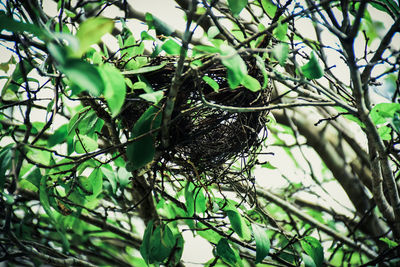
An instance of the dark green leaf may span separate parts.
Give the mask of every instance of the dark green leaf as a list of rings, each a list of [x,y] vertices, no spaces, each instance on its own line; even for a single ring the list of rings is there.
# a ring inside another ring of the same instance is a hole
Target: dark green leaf
[[[192,183],[188,182],[185,187],[184,195],[185,197],[185,202],[187,210],[188,217],[189,216],[193,216],[194,212],[194,202],[193,189],[194,185]]]
[[[174,55],[179,55],[181,50],[181,46],[176,42],[172,39],[168,39],[161,47],[167,54]]]
[[[76,36],[79,40],[80,48],[77,57],[79,57],[88,50],[91,45],[96,44],[101,41],[101,37],[107,33],[110,33],[114,27],[114,23],[111,19],[99,17],[93,17],[84,21],[79,27],[77,31]]]
[[[7,170],[10,170],[11,163],[12,157],[12,150],[13,144],[9,144],[2,149],[0,153],[0,192],[3,192],[6,178],[5,174]]]
[[[300,242],[302,247],[307,254],[312,258],[314,262],[316,267],[320,267],[323,266],[324,260],[323,249],[319,241],[315,238],[310,236],[305,236]]]
[[[41,30],[38,26],[31,24],[16,21],[3,13],[0,13],[0,31],[5,30],[6,30],[10,31],[14,33],[29,32],[39,37],[44,36],[45,32]]]
[[[146,134],[146,135],[135,141],[127,146],[127,156],[129,163],[127,167],[128,171],[136,170],[144,166],[153,160],[155,152],[154,135],[156,134],[148,134],[150,130],[157,128],[161,125],[161,119],[162,117],[161,112],[157,107],[151,106],[146,110],[135,124],[132,131],[132,139],[140,136]]]
[[[259,263],[268,255],[270,248],[270,240],[266,232],[266,229],[262,228],[256,224],[252,224],[252,228],[254,236],[256,243],[256,259],[255,264]]]
[[[279,43],[273,48],[272,53],[273,55],[278,61],[281,66],[285,66],[289,53],[289,48],[288,44],[284,43]]]
[[[261,86],[258,80],[254,78],[249,75],[245,75],[241,83],[242,85],[248,89],[253,92],[257,92],[257,91],[261,90]]]
[[[126,85],[124,77],[118,69],[109,64],[105,64],[101,66],[101,72],[103,80],[105,84],[104,96],[111,111],[112,117],[114,117],[118,115],[125,101],[126,91]]]
[[[150,13],[146,13],[145,16],[146,22],[148,25],[150,29],[155,29],[157,35],[171,36],[174,32],[175,30],[170,26],[163,21],[158,18],[154,16]]]
[[[305,77],[309,79],[317,79],[323,77],[324,73],[324,71],[320,64],[319,63],[317,57],[316,57],[314,52],[312,52],[311,55],[310,59],[305,65],[301,67],[301,70]]]
[[[153,220],[150,220],[147,226],[143,236],[142,243],[140,247],[140,251],[141,255],[147,264],[148,262],[149,264],[150,248],[150,240],[153,230]]]
[[[246,6],[248,2],[248,0],[228,0],[228,5],[232,13],[236,18],[240,13]]]
[[[76,59],[70,59],[62,66],[60,66],[60,70],[66,75],[71,82],[79,86],[83,90],[87,91],[95,96],[99,96],[103,93],[105,86],[99,71],[95,66],[83,61]]]
[[[112,169],[110,165],[106,165],[102,167],[101,166],[101,171],[103,174],[107,179],[111,186],[113,194],[114,193],[115,193],[117,189],[117,178],[115,173]]]
[[[397,2],[393,0],[377,0],[370,3],[372,6],[390,15],[395,15],[391,17],[394,19],[395,19],[399,17],[400,13],[400,8]]]
[[[244,240],[250,240],[251,236],[251,232],[249,228],[249,227],[244,219],[238,211],[233,205],[229,204],[228,205],[225,209],[224,209],[227,214],[233,230],[237,233],[240,238]]]
[[[219,84],[213,79],[207,76],[203,76],[202,79],[216,92],[218,92],[219,88]]]
[[[222,258],[222,260],[231,265],[234,265],[238,260],[234,252],[230,246],[226,238],[222,238],[218,243],[216,247],[216,254]]]
[[[68,135],[68,126],[69,125],[65,124],[61,126],[49,137],[50,138],[46,141],[48,142],[48,146],[51,147],[57,144],[64,142]]]

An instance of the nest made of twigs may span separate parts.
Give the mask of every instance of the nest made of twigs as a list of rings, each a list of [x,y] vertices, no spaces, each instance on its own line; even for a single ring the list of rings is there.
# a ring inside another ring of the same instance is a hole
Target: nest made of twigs
[[[252,148],[260,146],[262,142],[259,133],[265,127],[266,117],[266,111],[248,112],[229,112],[223,109],[207,106],[202,101],[202,95],[208,101],[215,104],[234,107],[255,107],[268,105],[270,93],[269,88],[254,92],[242,87],[233,90],[229,88],[226,78],[226,71],[221,64],[208,69],[198,77],[189,77],[185,79],[179,90],[176,100],[170,128],[170,147],[162,148],[160,140],[156,141],[156,148],[162,151],[161,155],[166,160],[181,166],[189,162],[202,170],[209,170],[217,167],[238,156],[246,155]],[[121,115],[123,122],[129,130],[151,104],[133,96],[139,92],[135,92],[129,96],[124,110]],[[166,89],[170,88],[175,69],[174,60],[160,70],[143,74],[144,78],[150,83],[154,90]],[[201,79],[204,74],[217,81],[220,88],[218,92],[215,91]],[[262,76],[256,68],[249,68],[249,74],[263,82]],[[168,59],[164,57],[154,59],[151,64],[156,65]]]

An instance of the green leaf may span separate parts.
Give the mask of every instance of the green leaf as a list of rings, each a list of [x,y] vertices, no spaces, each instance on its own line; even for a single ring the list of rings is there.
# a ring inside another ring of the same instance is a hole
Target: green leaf
[[[150,13],[146,13],[145,16],[146,23],[147,23],[150,29],[155,29],[157,35],[171,36],[175,31],[172,27]]]
[[[29,171],[24,174],[22,178],[27,181],[28,181],[35,186],[37,190],[40,188],[40,181],[43,175],[41,175],[39,167],[33,166],[29,169]]]
[[[308,255],[304,253],[300,254],[302,255],[302,257],[305,267],[316,267],[316,265],[313,259]]]
[[[68,124],[61,125],[49,138],[47,141],[48,142],[48,146],[51,147],[57,144],[60,144],[64,142],[68,135]]]
[[[248,2],[248,0],[228,0],[228,5],[232,13],[236,18],[240,13],[246,6]]]
[[[7,89],[12,91],[13,93],[17,92],[20,88],[19,84],[21,84],[25,82],[23,73],[22,72],[22,67],[24,67],[25,74],[28,75],[33,69],[33,65],[26,60],[22,60],[24,61],[21,61],[17,64],[13,73],[8,79],[3,87],[2,91],[1,96],[4,99],[5,94],[7,93]]]
[[[391,140],[392,138],[391,133],[392,131],[390,127],[383,125],[378,128],[378,133],[382,140]]]
[[[67,130],[68,130],[67,134],[69,135],[76,130],[79,124],[85,117],[89,112],[91,107],[89,106],[83,108],[76,113],[75,114],[69,121]]]
[[[96,44],[101,41],[101,37],[107,33],[111,33],[112,29],[114,28],[114,24],[113,20],[107,18],[99,17],[92,17],[82,22],[77,31],[76,36],[78,39],[80,44],[80,48],[77,57],[81,57],[81,55],[87,51],[91,45]]]
[[[212,53],[210,54],[219,53],[221,50],[219,48],[212,46],[200,45],[196,45],[193,49],[196,51],[207,53]]]
[[[102,167],[101,166],[101,171],[107,179],[111,186],[112,192],[115,193],[117,189],[117,178],[115,173],[112,169],[110,165],[106,165]]]
[[[234,252],[230,246],[226,238],[222,238],[218,243],[216,247],[216,254],[222,258],[222,260],[231,265],[235,265],[235,264],[238,260]]]
[[[275,14],[277,9],[276,5],[273,4],[271,0],[261,0],[261,3],[262,7],[267,14],[270,18],[273,18]]]
[[[207,76],[203,76],[202,79],[216,92],[220,91],[219,90],[219,84],[213,79]]]
[[[398,243],[386,237],[382,237],[378,240],[382,241],[387,244],[389,248],[393,248],[399,245]]]
[[[300,241],[302,247],[307,254],[312,258],[314,262],[316,267],[320,267],[324,265],[324,260],[323,249],[319,241],[315,238],[310,236],[306,236],[301,240]]]
[[[95,168],[89,176],[88,179],[88,181],[91,185],[92,191],[92,195],[90,196],[90,200],[94,199],[95,198],[102,192],[103,186],[103,175],[100,170],[100,168]]]
[[[268,255],[270,248],[270,240],[266,232],[266,229],[262,228],[256,224],[252,224],[252,228],[256,244],[256,259],[255,264],[259,263]]]
[[[197,232],[199,236],[203,237],[203,238],[212,243],[218,243],[222,237],[217,233],[205,225],[199,222],[199,223],[196,224],[196,229],[200,230]]]
[[[140,253],[146,263],[149,263],[150,255],[150,240],[153,230],[153,220],[150,220],[147,226],[142,239],[142,243],[140,247]]]
[[[257,92],[257,91],[261,90],[261,86],[258,80],[249,75],[246,75],[242,81],[241,84],[248,89],[253,92]]]
[[[159,109],[153,106],[151,106],[145,111],[135,124],[133,128],[131,138],[135,138],[140,136],[144,134],[148,135],[146,135],[135,141],[127,146],[127,155],[128,161],[127,170],[129,171],[136,170],[144,166],[153,160],[155,152],[155,145],[154,138],[155,134],[148,134],[147,133],[151,130],[157,128],[161,125],[161,121],[162,115]]]
[[[221,45],[220,47],[221,61],[226,68],[227,68],[228,78],[228,83],[230,87],[230,88],[234,89],[235,88],[242,82],[244,78],[247,74],[247,67],[244,61],[233,47],[226,45]]]
[[[185,197],[185,203],[187,210],[188,217],[189,216],[193,216],[194,212],[194,204],[193,187],[194,187],[192,183],[188,182],[185,187],[184,195]]]
[[[9,144],[2,149],[0,153],[0,192],[3,192],[6,178],[5,174],[7,170],[11,170],[10,169],[12,158],[12,150],[13,144]]]
[[[145,100],[153,103],[156,104],[163,98],[164,94],[164,92],[162,91],[154,91],[156,92],[147,93],[139,95],[139,97],[143,98]]]
[[[82,61],[78,59],[68,59],[64,65],[59,67],[61,72],[62,72],[67,76],[70,81],[80,87],[81,90],[84,90],[95,96],[100,96],[103,92],[105,88],[105,85],[100,74],[99,70],[94,66],[86,62]]]
[[[286,40],[287,38],[286,34],[287,32],[288,27],[287,23],[282,24],[282,23],[279,22],[278,26],[274,29],[273,34],[275,38],[282,42]]]
[[[315,55],[314,50],[311,54],[310,60],[303,66],[302,65],[301,70],[305,77],[309,79],[317,79],[323,77],[324,73],[324,71],[320,64],[319,63],[317,58]]]
[[[181,46],[176,42],[172,39],[168,39],[161,47],[167,54],[174,55],[179,55],[181,50]]]
[[[105,83],[104,96],[110,109],[113,118],[118,115],[125,101],[126,91],[126,85],[124,77],[118,69],[109,64],[105,64],[101,66],[101,71],[102,77]]]
[[[263,89],[267,87],[268,83],[269,80],[267,71],[265,65],[264,61],[260,56],[256,55],[256,64],[258,68],[259,68],[263,75],[264,81],[262,87]]]
[[[98,145],[97,141],[85,135],[80,135],[80,134],[75,136],[74,141],[75,150],[78,154],[82,154],[95,151],[98,147]]]
[[[265,162],[267,163],[261,165],[261,167],[271,169],[273,170],[278,168],[274,166],[269,162]]]
[[[46,183],[48,176],[44,175],[41,177],[39,191],[39,196],[40,202],[47,215],[48,215],[53,222],[55,221],[54,218],[54,214],[50,206],[49,199],[47,191],[47,185]]]
[[[228,206],[224,209],[227,214],[233,230],[237,233],[240,238],[244,240],[250,240],[251,238],[251,232],[245,220],[234,206],[230,204],[228,204]]]
[[[0,13],[0,31],[5,30],[12,31],[10,32],[16,33],[29,32],[39,37],[45,35],[45,32],[37,26],[33,24],[25,23],[17,21],[9,17],[3,13]]]
[[[380,0],[372,2],[370,4],[377,9],[386,13],[390,15],[394,14],[394,18],[392,15],[393,20],[399,17],[400,13],[400,8],[396,1],[392,0]]]
[[[289,53],[289,48],[288,44],[284,43],[280,43],[276,45],[275,46],[272,51],[272,54],[277,60],[281,66],[285,66]]]
[[[126,71],[122,72],[123,75],[128,76],[142,74],[156,71],[161,69],[164,68],[167,63],[168,62],[163,62],[162,64],[154,66],[150,66],[144,67],[138,69]]]
[[[396,103],[379,103],[373,107],[370,113],[371,120],[372,120],[375,125],[386,123],[392,119],[393,119],[396,113],[396,112],[400,112],[400,104]]]

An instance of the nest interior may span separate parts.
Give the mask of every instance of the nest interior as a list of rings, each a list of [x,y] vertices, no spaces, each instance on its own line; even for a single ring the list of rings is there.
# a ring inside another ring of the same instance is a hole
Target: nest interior
[[[212,169],[233,160],[239,156],[245,156],[255,147],[259,147],[262,142],[259,133],[265,128],[266,116],[266,111],[248,112],[229,112],[222,109],[207,106],[202,102],[201,93],[209,102],[220,105],[235,107],[254,107],[267,105],[270,95],[270,88],[264,89],[258,92],[254,92],[242,87],[231,90],[226,80],[226,71],[222,65],[217,65],[196,77],[187,77],[179,89],[172,116],[172,123],[169,130],[171,144],[167,149],[162,148],[159,134],[156,141],[156,149],[162,151],[161,155],[166,160],[181,166],[189,161],[199,169],[204,170]],[[130,129],[150,104],[136,96],[142,92],[135,91],[129,95],[125,108],[121,115],[123,123]],[[157,71],[144,74],[142,78],[146,79],[155,90],[169,89],[175,71],[174,62],[170,62],[162,69]],[[220,89],[216,92],[200,78],[205,74],[217,81]],[[249,68],[249,74],[263,82],[263,78],[256,68]],[[156,65],[169,58],[155,58],[151,64]]]

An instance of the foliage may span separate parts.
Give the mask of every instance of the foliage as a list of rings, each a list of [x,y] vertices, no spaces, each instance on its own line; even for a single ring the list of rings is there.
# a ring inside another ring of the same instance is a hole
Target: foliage
[[[200,263],[209,266],[348,266],[371,265],[394,266],[398,264],[400,236],[399,154],[400,112],[399,54],[400,8],[397,1],[289,1],[261,0],[193,1],[189,0],[163,1],[162,5],[178,5],[176,12],[187,21],[181,26],[167,20],[177,14],[162,17],[151,10],[138,10],[128,1],[57,1],[55,13],[47,7],[48,1],[1,1],[0,22],[1,51],[11,56],[1,62],[0,137],[0,207],[0,261],[11,265],[99,266],[183,266],[191,260],[187,250],[188,234],[208,241],[210,254]],[[148,28],[137,33],[138,20]]]

